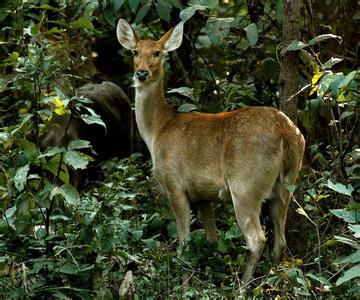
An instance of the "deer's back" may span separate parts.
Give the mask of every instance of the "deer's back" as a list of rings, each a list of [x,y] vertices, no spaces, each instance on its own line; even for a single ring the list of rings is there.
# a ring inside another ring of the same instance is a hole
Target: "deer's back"
[[[272,184],[283,166],[292,162],[287,162],[289,155],[300,157],[300,162],[294,162],[300,164],[303,150],[303,138],[296,126],[281,112],[273,108],[265,107],[249,107],[230,112],[218,114],[190,113],[182,113],[178,114],[164,126],[154,143],[155,150],[153,160],[154,174],[160,183],[166,187],[183,188],[193,201],[200,201],[202,197],[212,201],[228,189],[229,180],[241,181],[245,185],[257,184],[261,190],[261,183],[265,189]]]

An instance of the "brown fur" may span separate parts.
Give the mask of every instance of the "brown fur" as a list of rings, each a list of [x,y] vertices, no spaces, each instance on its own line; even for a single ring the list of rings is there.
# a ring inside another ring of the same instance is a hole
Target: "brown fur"
[[[211,240],[216,240],[215,214],[212,203],[227,195],[232,199],[239,227],[243,234],[250,251],[242,281],[246,284],[251,278],[265,242],[265,236],[259,220],[261,206],[264,199],[273,196],[270,211],[274,224],[274,252],[276,260],[280,260],[286,245],[285,236],[285,225],[290,196],[287,185],[294,183],[301,165],[305,142],[303,136],[290,119],[277,109],[268,107],[250,107],[219,114],[208,114],[195,112],[181,113],[173,111],[166,102],[163,90],[163,73],[162,64],[164,51],[173,51],[180,45],[182,36],[182,27],[181,23],[164,35],[159,41],[141,40],[137,37],[130,25],[123,20],[119,20],[117,34],[119,41],[124,47],[137,51],[134,59],[136,96],[135,101],[135,109],[136,119],[140,133],[151,153],[154,175],[169,198],[176,220],[180,243],[185,241],[190,231],[190,204],[198,205],[204,226],[206,237]],[[145,70],[149,73],[145,80],[141,80],[138,73]]]

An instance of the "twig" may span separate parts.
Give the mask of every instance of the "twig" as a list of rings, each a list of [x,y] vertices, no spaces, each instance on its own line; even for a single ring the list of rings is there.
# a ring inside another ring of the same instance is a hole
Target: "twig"
[[[320,234],[318,225],[310,218],[303,208],[292,194],[291,193],[292,200],[297,204],[300,209],[300,211],[299,213],[306,217],[315,227],[316,228],[318,243],[318,251],[317,255],[318,255],[317,259],[317,263],[320,275],[322,272],[321,263],[320,261],[321,253],[320,249],[321,245]]]

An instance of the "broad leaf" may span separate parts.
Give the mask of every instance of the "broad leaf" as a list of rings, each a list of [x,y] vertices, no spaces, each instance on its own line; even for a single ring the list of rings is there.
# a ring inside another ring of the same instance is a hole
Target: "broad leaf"
[[[178,109],[178,111],[183,112],[189,112],[198,110],[198,107],[196,105],[189,103],[184,103],[186,104],[182,104]]]
[[[304,48],[308,46],[309,46],[309,44],[299,41],[294,41],[292,42],[287,46],[283,52],[294,51],[296,51]]]
[[[257,25],[255,23],[251,23],[246,27],[244,29],[246,33],[247,39],[249,42],[250,46],[255,46],[258,40],[258,32]]]
[[[323,66],[324,69],[329,69],[335,65],[336,64],[344,60],[342,58],[338,58],[330,57],[332,58],[328,60]]]
[[[170,21],[170,15],[172,7],[168,0],[157,0],[156,4],[155,5],[157,11],[160,18],[168,22]]]
[[[73,150],[89,148],[91,147],[90,142],[86,140],[82,140],[78,139],[80,140],[76,140],[70,141],[70,142],[68,146],[68,150]]]
[[[342,284],[348,281],[349,281],[354,278],[359,277],[360,277],[360,264],[356,265],[345,272],[344,273],[336,282],[336,284],[337,286]]]
[[[345,77],[342,81],[339,86],[340,89],[349,85],[352,80],[355,79],[355,78],[358,73],[358,71],[354,70],[356,71],[353,71],[347,75]]]
[[[345,222],[353,224],[359,222],[360,220],[360,211],[354,211],[342,209],[334,209],[330,210],[330,212],[337,217],[343,219]]]
[[[360,238],[360,225],[358,224],[353,224],[355,225],[349,224],[348,226],[350,230],[354,232],[354,237],[356,238]],[[359,220],[357,221],[360,221],[360,211],[359,214]]]
[[[94,27],[90,19],[82,16],[75,21],[71,22],[71,24],[72,28],[77,29],[86,29],[90,31],[94,30]]]
[[[150,7],[151,7],[152,3],[150,2],[145,4],[138,10],[138,11],[134,22],[137,24],[141,23],[141,22],[147,14]]]
[[[191,99],[191,100],[195,100],[193,93],[194,89],[193,88],[185,87],[180,87],[178,88],[172,89],[167,92],[170,93],[178,93]]]
[[[352,264],[360,262],[360,250],[357,251],[345,257],[339,258],[341,259],[337,259],[333,262],[336,264],[341,264],[352,263]]]
[[[69,165],[76,170],[79,169],[86,169],[86,165],[87,166],[89,161],[82,156],[79,152],[73,151],[67,151],[65,154],[64,159],[65,163]]]
[[[30,165],[28,164],[26,164],[18,169],[13,179],[16,187],[18,191],[22,191],[23,190],[27,180],[28,173],[30,169]]]
[[[38,156],[38,158],[49,157],[51,157],[64,152],[66,151],[66,149],[61,147],[62,148],[60,148],[56,146],[55,146],[51,148],[43,154]]]
[[[80,196],[76,189],[72,185],[68,184],[65,184],[61,186],[62,187],[57,186],[53,188],[50,194],[50,199],[53,199],[56,195],[60,195],[64,198],[66,203],[70,205],[75,205],[79,204],[80,198]]]
[[[350,183],[348,186],[346,186],[340,183],[333,183],[329,179],[325,185],[326,186],[332,190],[344,195],[348,196],[352,196],[351,195],[354,190],[354,189]]]
[[[130,7],[133,13],[135,13],[138,7],[140,1],[138,0],[130,0],[132,1],[128,1]]]
[[[307,273],[306,276],[307,277],[315,280],[327,286],[331,286],[331,284],[329,280],[321,275],[316,275],[312,273]]]
[[[313,45],[321,41],[323,41],[329,39],[340,39],[342,38],[338,36],[333,34],[322,34],[324,35],[320,35],[314,38],[309,41],[309,45]]]
[[[204,6],[200,5],[195,5],[186,8],[180,12],[180,19],[184,22],[185,22],[191,18],[195,13],[198,10],[203,10],[208,9]]]

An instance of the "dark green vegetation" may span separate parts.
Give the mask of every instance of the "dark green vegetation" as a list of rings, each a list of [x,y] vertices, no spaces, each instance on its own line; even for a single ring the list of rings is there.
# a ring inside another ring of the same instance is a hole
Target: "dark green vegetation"
[[[81,152],[90,146],[84,141],[75,141],[66,148],[41,149],[41,141],[49,127],[49,119],[56,114],[66,113],[87,105],[87,100],[75,96],[75,88],[83,84],[92,72],[85,57],[93,51],[99,55],[94,58],[95,65],[106,77],[119,84],[131,98],[131,57],[116,43],[115,24],[119,16],[137,24],[137,29],[145,35],[158,37],[181,19],[185,21],[185,37],[182,48],[169,58],[166,69],[169,100],[183,111],[198,109],[213,112],[229,110],[246,105],[280,106],[277,94],[281,56],[292,50],[299,55],[298,123],[307,141],[306,158],[297,186],[292,187],[296,201],[291,208],[287,233],[289,250],[285,262],[273,267],[269,244],[265,249],[248,292],[250,296],[294,298],[304,296],[323,297],[360,298],[360,217],[359,194],[360,182],[359,89],[359,1],[346,0],[308,1],[301,3],[301,39],[288,45],[281,45],[282,1],[253,1],[181,0],[65,1],[4,1],[0,3],[0,88],[0,295],[1,299],[41,298],[110,299],[129,294],[141,298],[193,297],[198,298],[232,298],[238,294],[241,274],[246,252],[230,203],[217,206],[219,243],[206,242],[197,215],[193,214],[192,239],[185,247],[177,247],[175,223],[166,199],[162,197],[151,177],[151,167],[147,155],[134,154],[128,159],[110,161],[102,165],[104,180],[89,182],[83,190],[77,190],[71,183],[69,170],[86,168],[90,158]],[[270,244],[272,232],[264,205],[263,221]],[[101,124],[98,116],[90,111],[85,119]]]

